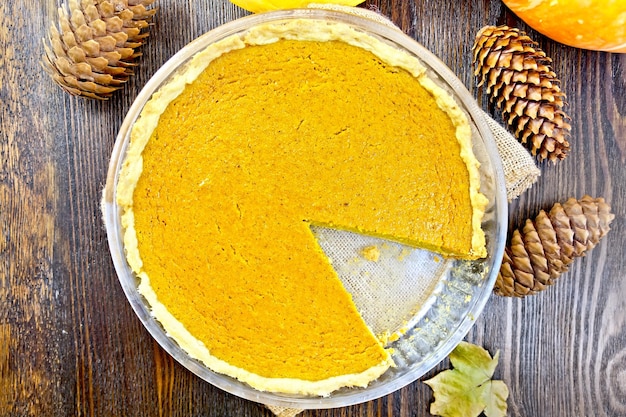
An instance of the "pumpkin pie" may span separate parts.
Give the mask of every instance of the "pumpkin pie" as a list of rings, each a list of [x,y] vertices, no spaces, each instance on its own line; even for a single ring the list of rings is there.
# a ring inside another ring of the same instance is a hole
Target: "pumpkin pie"
[[[129,264],[140,279],[139,289],[168,333],[192,357],[202,360],[211,370],[237,378],[260,390],[322,396],[342,387],[365,386],[394,365],[390,354],[367,326],[312,233],[310,225],[319,225],[377,236],[457,258],[472,259],[486,256],[485,238],[480,225],[487,199],[479,192],[479,165],[473,154],[469,122],[452,97],[430,80],[418,59],[344,24],[303,19],[286,23],[267,23],[216,42],[198,54],[148,101],[135,125],[117,186],[117,202],[123,210],[124,242]]]

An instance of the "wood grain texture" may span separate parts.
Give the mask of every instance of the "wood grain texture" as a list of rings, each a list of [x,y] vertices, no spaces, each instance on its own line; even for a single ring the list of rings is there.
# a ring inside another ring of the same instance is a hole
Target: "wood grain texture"
[[[159,10],[133,79],[108,102],[87,101],[66,95],[51,82],[39,64],[46,29],[56,17],[56,0],[4,0],[0,5],[0,416],[272,416],[265,407],[222,392],[186,371],[154,342],[133,313],[116,278],[100,216],[99,201],[113,144],[124,116],[140,89],[163,63],[192,39],[219,25],[248,14],[225,0],[158,0]],[[502,353],[495,377],[504,380],[510,387],[509,415],[524,417],[547,416],[626,416],[626,180],[626,56],[578,50],[557,44],[527,28],[497,0],[440,1],[410,0],[370,0],[364,6],[376,9],[441,58],[454,71],[487,111],[501,117],[476,86],[472,75],[471,48],[475,34],[482,25],[504,23],[527,30],[553,60],[554,68],[567,95],[567,111],[572,118],[572,152],[564,162],[542,165],[540,182],[510,205],[510,228],[558,201],[587,194],[606,197],[617,216],[607,237],[585,257],[577,260],[552,288],[539,295],[520,300],[493,296],[466,339]],[[303,416],[427,416],[432,393],[426,385],[418,381],[379,400],[340,409],[305,411]],[[445,360],[423,378],[428,378],[450,365]]]

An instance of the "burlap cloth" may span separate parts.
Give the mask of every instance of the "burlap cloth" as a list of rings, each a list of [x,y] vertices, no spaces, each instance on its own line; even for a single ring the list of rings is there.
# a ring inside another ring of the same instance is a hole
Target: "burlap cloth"
[[[483,111],[483,116],[493,135],[502,161],[508,200],[510,201],[516,198],[535,183],[541,173],[530,154],[508,131],[486,113]],[[312,4],[308,6],[322,9],[342,11],[373,20],[399,30],[393,23],[384,16],[374,11],[367,9],[329,4]],[[286,408],[266,405],[277,417],[292,417],[305,410],[290,408]]]

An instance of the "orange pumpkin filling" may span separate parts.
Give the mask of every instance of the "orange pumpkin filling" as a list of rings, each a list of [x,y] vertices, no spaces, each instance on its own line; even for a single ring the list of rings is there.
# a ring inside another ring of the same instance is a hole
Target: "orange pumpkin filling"
[[[385,63],[370,51],[338,41],[325,42],[282,40],[269,44],[233,50],[218,57],[166,107],[142,152],[143,168],[133,192],[132,210],[142,268],[158,300],[184,328],[207,348],[211,356],[262,378],[321,381],[382,367],[373,379],[392,363],[388,353],[365,324],[309,228],[312,223],[388,238],[451,256],[469,259],[484,256],[484,247],[476,245],[475,210],[482,210],[472,200],[468,163],[461,157],[462,147],[456,133],[463,121],[452,120],[450,112],[440,109],[437,96],[408,71]]]

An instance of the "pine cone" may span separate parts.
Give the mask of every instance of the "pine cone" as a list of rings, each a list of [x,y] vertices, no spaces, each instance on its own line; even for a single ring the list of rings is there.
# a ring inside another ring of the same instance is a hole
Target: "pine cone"
[[[610,230],[609,226],[614,217],[609,206],[603,199],[584,196],[580,201],[570,197],[563,205],[556,203],[548,213],[542,210],[534,220],[527,219],[522,229],[514,230],[509,244],[506,248],[494,290],[497,295],[521,297],[534,294],[553,284],[560,275],[568,270],[570,264],[578,257],[584,256],[585,252],[593,248]]]
[[[69,0],[69,4],[65,3],[59,9],[59,26],[51,25],[48,42],[44,41],[45,54],[42,61],[44,68],[63,89],[73,95],[99,99],[108,99],[114,91],[120,89],[133,73],[136,59],[140,54],[136,51],[143,43],[148,34],[145,30],[156,10],[146,8],[155,0]]]
[[[478,32],[473,48],[474,54],[475,74],[479,80],[479,87],[486,83],[486,89],[491,98],[502,111],[505,120],[515,133],[519,141],[527,146],[533,155],[538,155],[541,160],[547,159],[554,161],[565,158],[569,149],[568,139],[571,128],[568,122],[569,118],[563,111],[565,95],[560,89],[559,82],[551,68],[552,61],[523,31],[505,26],[486,26]]]

